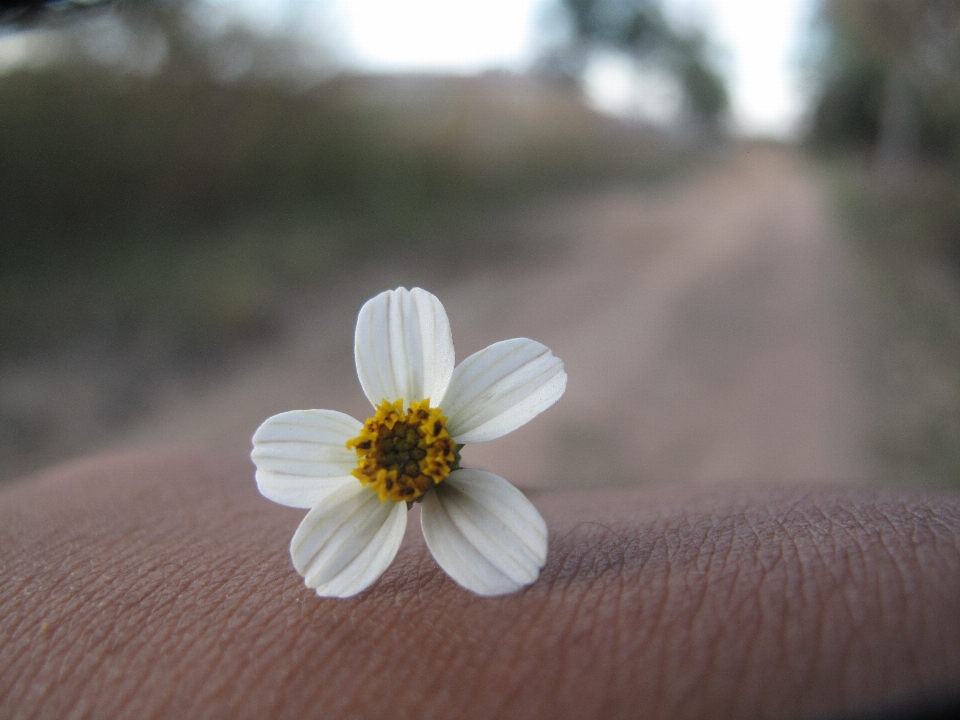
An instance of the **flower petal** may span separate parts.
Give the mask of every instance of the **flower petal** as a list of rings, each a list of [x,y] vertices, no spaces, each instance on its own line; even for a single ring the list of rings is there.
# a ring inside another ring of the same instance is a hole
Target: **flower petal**
[[[535,581],[546,559],[547,539],[546,524],[536,509],[519,490],[502,478],[491,473],[473,469],[462,469],[456,471],[425,496],[422,505],[421,523],[426,543],[440,567],[460,585],[480,595],[498,595],[513,592]]]
[[[365,303],[358,316],[355,338],[355,356],[359,380],[366,396],[375,407],[384,399],[395,401],[402,398],[407,405],[429,398],[435,406],[448,387],[454,366],[454,350],[448,318],[440,301],[433,295],[419,288],[408,290],[401,287],[396,290],[383,292]]]
[[[332,597],[349,597],[363,591],[379,578],[396,555],[405,531],[407,512],[405,503],[381,502],[376,494],[355,480],[353,485],[346,485],[328,495],[323,502],[308,513],[294,534],[290,548],[294,566],[304,578],[307,586],[315,589],[318,595]]]
[[[292,507],[313,508],[323,497],[349,480],[360,485],[350,472],[357,466],[356,452],[346,449],[346,442],[359,434],[363,424],[346,414],[329,410],[298,410],[279,414],[267,419],[254,434],[251,457],[257,468],[256,481],[261,494],[275,502]]]
[[[558,400],[565,390],[567,378],[561,361],[543,344],[524,338],[517,338],[493,344],[467,358],[455,370],[448,390],[440,405],[448,419],[447,428],[453,438],[462,444],[486,441],[502,436],[523,425]]]

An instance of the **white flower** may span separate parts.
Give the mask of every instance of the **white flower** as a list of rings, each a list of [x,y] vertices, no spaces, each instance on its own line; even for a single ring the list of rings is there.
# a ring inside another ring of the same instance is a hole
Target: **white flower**
[[[535,581],[546,560],[547,528],[540,514],[518,489],[493,473],[459,467],[459,449],[463,444],[492,440],[520,427],[559,399],[567,384],[563,364],[545,345],[523,338],[501,341],[475,353],[454,369],[454,349],[447,315],[438,298],[423,290],[399,288],[373,297],[359,311],[355,339],[355,357],[360,384],[376,411],[365,423],[333,410],[301,410],[282,413],[266,420],[252,437],[257,486],[264,496],[283,505],[311,509],[293,536],[290,549],[295,568],[320,596],[350,597],[364,590],[377,580],[395,557],[404,534],[411,501],[422,502],[421,523],[425,541],[440,567],[462,586],[484,596],[511,593]]]

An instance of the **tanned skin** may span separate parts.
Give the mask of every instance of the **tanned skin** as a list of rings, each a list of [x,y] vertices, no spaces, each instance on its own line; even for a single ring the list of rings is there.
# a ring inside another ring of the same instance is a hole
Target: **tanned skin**
[[[771,718],[817,716],[960,688],[960,496],[914,490],[829,489],[681,488],[532,496],[551,530],[547,564],[535,585],[508,597],[482,599],[459,587],[436,567],[413,521],[394,565],[370,590],[350,600],[319,599],[294,571],[286,548],[304,512],[280,507],[258,496],[247,458],[171,449],[110,455],[73,463],[0,491],[0,718],[675,718]]]

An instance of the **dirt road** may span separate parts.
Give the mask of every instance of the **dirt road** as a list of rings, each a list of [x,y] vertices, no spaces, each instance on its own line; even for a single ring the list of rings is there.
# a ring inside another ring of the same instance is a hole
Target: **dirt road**
[[[535,268],[484,270],[450,284],[430,287],[448,307],[459,359],[498,339],[525,335],[548,344],[565,363],[569,376],[568,394],[553,408],[521,431],[491,443],[466,448],[465,463],[493,470],[524,487],[595,487],[671,481],[712,482],[732,479],[832,481],[865,477],[870,473],[858,364],[858,322],[848,298],[857,270],[837,244],[820,188],[802,161],[782,150],[754,147],[660,190],[611,191],[577,199],[528,219],[544,231],[571,239],[566,249]],[[360,303],[379,288],[371,282],[305,319],[281,346],[247,358],[223,385],[197,394],[172,390],[162,397],[152,417],[114,439],[113,444],[174,442],[247,448],[254,428],[270,414],[292,408],[329,407],[366,417],[368,406],[359,389],[352,365],[352,325]]]

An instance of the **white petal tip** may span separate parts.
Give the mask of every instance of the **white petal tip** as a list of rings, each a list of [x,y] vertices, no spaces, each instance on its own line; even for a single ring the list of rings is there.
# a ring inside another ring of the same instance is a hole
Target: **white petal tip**
[[[460,443],[471,443],[491,440],[517,429],[554,404],[566,392],[567,376],[562,362],[544,344],[525,338],[516,338],[496,343],[470,356],[454,371],[449,389],[441,404],[450,419],[448,426],[452,436]]]
[[[305,584],[324,597],[351,597],[365,590],[381,576],[397,553],[406,525],[406,508],[398,503],[381,503],[377,495],[355,482],[332,493],[306,516],[291,540],[290,551],[294,566],[305,579]]]
[[[260,493],[272,501],[292,507],[313,508],[333,490],[352,480],[351,472],[356,464],[355,453],[346,449],[346,441],[357,434],[363,426],[360,422],[345,414],[328,410],[300,410],[282,413],[267,419],[254,434],[251,458],[256,467],[255,479]]]
[[[355,357],[359,381],[369,401],[375,405],[385,398],[391,401],[402,399],[408,404],[428,398],[437,401],[445,394],[454,368],[454,349],[448,318],[441,302],[432,294],[419,288],[410,290],[400,287],[379,294],[365,303],[359,311],[355,335]]]
[[[516,592],[536,581],[545,562],[547,550],[547,528],[542,516],[524,495],[502,478],[484,471],[469,469],[454,471],[434,492],[425,495],[421,517],[423,532],[428,546],[441,568],[461,586],[479,595],[494,596]]]

